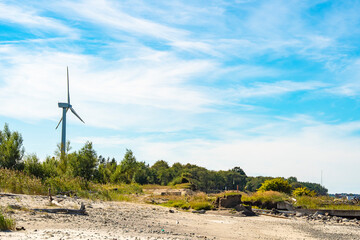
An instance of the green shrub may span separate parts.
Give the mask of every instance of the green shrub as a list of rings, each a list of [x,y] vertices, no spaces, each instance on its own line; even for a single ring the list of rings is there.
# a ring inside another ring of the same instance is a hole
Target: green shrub
[[[283,192],[289,194],[290,194],[291,190],[291,186],[288,182],[288,181],[282,178],[274,178],[276,179],[267,180],[264,182],[258,190],[259,191],[274,191]]]
[[[274,203],[283,201],[288,199],[288,197],[286,194],[274,191],[265,191],[263,192],[259,191],[255,193],[250,195],[244,194],[242,196],[242,201],[249,202],[261,202],[263,203],[270,202]]]
[[[10,218],[7,218],[3,213],[1,209],[0,212],[0,230],[2,231],[9,230],[13,230],[15,229],[15,225],[16,225],[14,220]]]
[[[316,192],[315,191],[311,191],[305,187],[298,187],[300,188],[296,188],[292,193],[292,195],[296,197],[301,196],[310,196],[312,197],[316,195]]]

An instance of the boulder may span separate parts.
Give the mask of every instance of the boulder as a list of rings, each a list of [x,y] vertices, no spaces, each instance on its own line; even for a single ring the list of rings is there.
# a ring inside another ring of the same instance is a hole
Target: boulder
[[[249,216],[254,216],[256,215],[252,210],[250,206],[245,206],[241,204],[239,204],[234,207],[236,211],[241,213],[242,215]]]

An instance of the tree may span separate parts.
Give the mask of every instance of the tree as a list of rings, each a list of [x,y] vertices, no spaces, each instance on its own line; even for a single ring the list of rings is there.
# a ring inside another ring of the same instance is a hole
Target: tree
[[[171,172],[171,170],[167,162],[163,160],[157,160],[159,161],[155,162],[151,168],[154,172],[156,176],[156,182],[157,184],[166,185],[171,182],[171,181],[173,178]]]
[[[43,178],[44,174],[44,172],[41,163],[40,164],[38,157],[37,158],[36,154],[31,154],[26,156],[25,155],[24,166],[24,172],[30,175],[33,175],[40,178]]]
[[[135,157],[130,149],[126,149],[126,152],[123,159],[117,167],[114,173],[111,177],[111,181],[114,182],[121,182],[128,183],[135,182],[134,177],[136,170],[137,172],[138,166],[138,162],[137,162]]]
[[[74,154],[70,154],[68,155],[69,159],[68,160],[71,167],[71,172],[74,177],[80,176],[87,180],[89,180],[93,178],[95,170],[98,164],[98,160],[97,155],[93,147],[92,143],[88,141],[85,144],[79,151]]]
[[[233,167],[235,168],[231,169],[231,171],[238,173],[241,175],[247,176],[246,175],[242,168],[238,167]]]
[[[287,193],[289,194],[291,191],[291,186],[288,182],[288,181],[282,178],[274,178],[276,179],[267,180],[264,182],[258,190],[261,191],[275,191]]]
[[[58,169],[59,161],[54,157],[50,157],[48,156],[42,163],[43,174],[44,178],[46,178],[58,176]]]
[[[24,155],[23,139],[22,138],[21,134],[15,131],[16,132],[11,132],[7,124],[4,125],[4,130],[0,132],[0,167],[15,169],[21,170],[23,167],[22,159]]]

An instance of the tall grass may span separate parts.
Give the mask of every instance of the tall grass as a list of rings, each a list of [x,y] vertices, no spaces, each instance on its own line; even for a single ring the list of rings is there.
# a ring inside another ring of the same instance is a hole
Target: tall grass
[[[0,229],[1,231],[10,230],[14,230],[16,225],[15,221],[12,219],[5,216],[4,215],[1,209],[0,211]]]
[[[9,192],[23,194],[46,194],[47,192],[47,188],[41,181],[41,180],[33,176],[29,176],[22,172],[21,171],[5,169],[1,168],[3,169],[0,169],[0,190],[5,192]]]

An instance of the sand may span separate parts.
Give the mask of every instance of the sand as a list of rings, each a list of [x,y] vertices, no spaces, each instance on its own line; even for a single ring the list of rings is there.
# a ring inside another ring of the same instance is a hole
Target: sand
[[[327,224],[316,221],[309,221],[303,218],[292,218],[286,219],[267,216],[243,217],[229,214],[225,211],[208,211],[204,214],[198,214],[176,210],[154,205],[123,202],[114,202],[94,201],[85,199],[67,198],[60,202],[63,207],[75,209],[79,209],[81,201],[85,204],[88,215],[77,215],[58,213],[50,213],[36,212],[31,209],[38,208],[60,208],[56,206],[48,207],[48,198],[44,196],[33,196],[13,194],[9,196],[0,194],[0,206],[5,207],[12,205],[22,209],[13,210],[8,214],[16,220],[17,227],[24,227],[26,230],[4,232],[0,232],[0,239],[81,239],[360,239],[360,224],[339,223]]]

